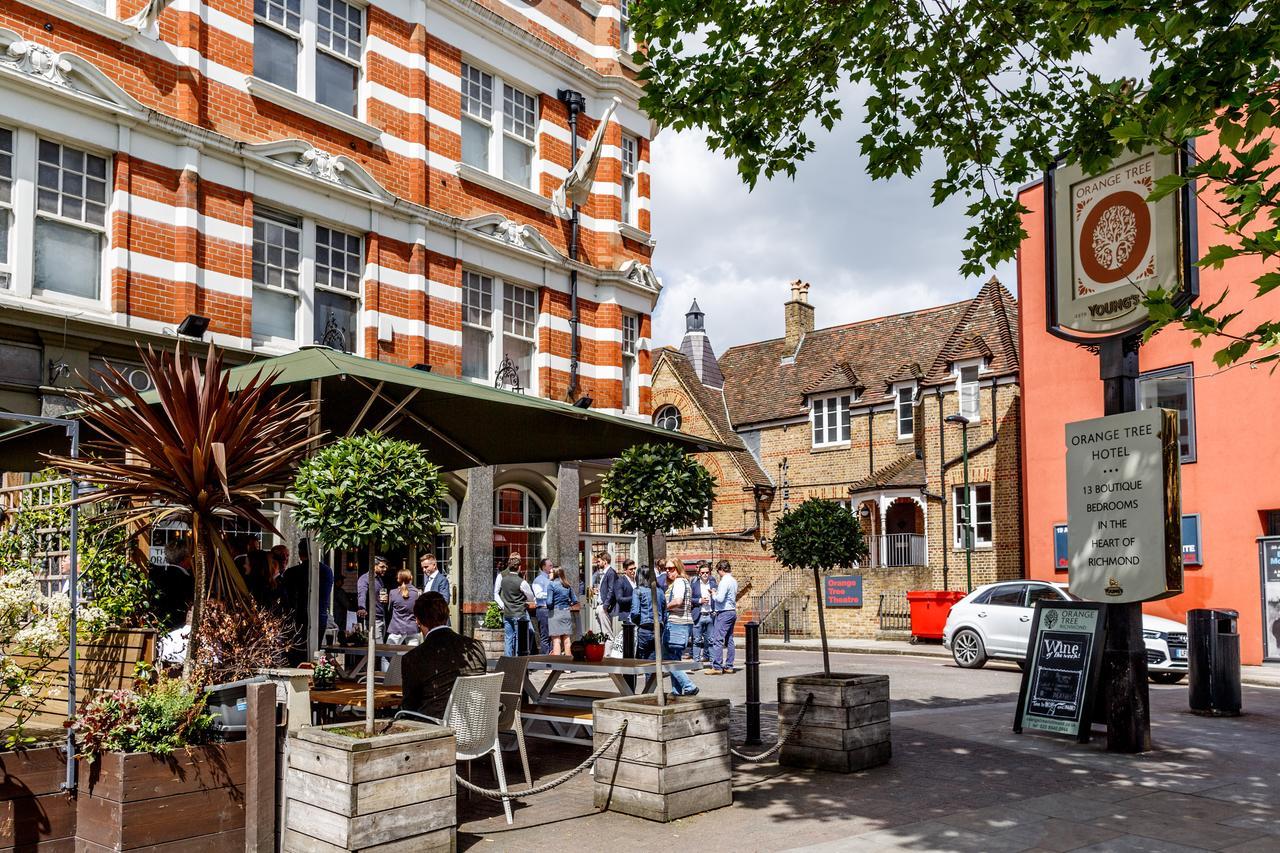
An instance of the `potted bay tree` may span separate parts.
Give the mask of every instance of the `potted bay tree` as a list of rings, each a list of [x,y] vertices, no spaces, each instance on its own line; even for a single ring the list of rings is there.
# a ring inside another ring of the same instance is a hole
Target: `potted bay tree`
[[[729,700],[680,695],[667,702],[663,686],[663,648],[661,631],[656,630],[655,695],[644,695],[596,701],[593,716],[597,747],[616,731],[625,719],[628,727],[616,757],[599,759],[595,773],[595,806],[660,821],[668,821],[732,804],[732,796],[728,730]],[[715,480],[704,467],[680,448],[667,444],[639,444],[624,451],[601,482],[601,500],[624,532],[644,534],[650,561],[654,559],[653,538],[659,532],[690,527],[700,520],[715,497]],[[650,587],[656,622],[658,588],[654,582]],[[670,742],[683,739],[678,750]]]
[[[452,850],[456,844],[455,739],[451,728],[407,720],[374,728],[375,631],[369,629],[365,720],[363,726],[346,723],[304,728],[291,734],[285,781],[284,850],[361,849],[384,846],[416,850]],[[370,572],[378,548],[396,549],[427,540],[438,531],[445,488],[440,471],[418,444],[371,433],[341,438],[316,452],[300,467],[294,487],[299,525],[314,535],[325,548],[367,551]],[[377,617],[373,583],[368,583],[364,607],[372,620]]]
[[[813,573],[823,657],[823,672],[779,678],[778,688],[779,730],[786,731],[804,713],[803,720],[781,752],[780,764],[850,773],[886,762],[890,755],[888,698],[888,676],[833,673],[831,669],[824,609],[823,573],[837,567],[855,567],[867,552],[858,519],[847,508],[831,500],[811,499],[783,514],[775,526],[771,545],[775,558],[788,570],[808,570]]]

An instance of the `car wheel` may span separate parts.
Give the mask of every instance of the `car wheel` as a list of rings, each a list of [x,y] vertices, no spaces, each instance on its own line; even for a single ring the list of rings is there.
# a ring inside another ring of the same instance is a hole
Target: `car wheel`
[[[952,649],[953,657],[958,666],[965,668],[982,668],[988,660],[983,643],[979,635],[971,629],[966,628],[959,630],[952,640]]]
[[[1180,682],[1185,677],[1185,673],[1177,672],[1149,672],[1149,677],[1153,683],[1171,685]]]

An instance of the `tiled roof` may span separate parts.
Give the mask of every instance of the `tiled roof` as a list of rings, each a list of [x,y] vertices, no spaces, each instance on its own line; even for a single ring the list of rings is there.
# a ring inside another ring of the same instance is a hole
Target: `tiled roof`
[[[843,388],[866,385],[859,403],[889,402],[891,382],[916,376],[926,385],[950,380],[952,361],[969,357],[966,353],[990,351],[988,372],[999,374],[1017,371],[1016,300],[994,277],[971,300],[808,332],[791,362],[784,339],[778,338],[730,348],[718,359],[725,381],[723,395],[734,427],[807,415],[807,389],[842,390],[827,387],[838,372],[846,377]]]
[[[913,454],[902,457],[881,468],[869,476],[851,486],[849,492],[876,491],[886,488],[901,488],[924,487],[926,483],[926,473],[923,461]]]
[[[658,352],[658,361],[665,360],[671,367],[682,386],[711,426],[716,435],[710,436],[732,447],[739,448],[730,454],[749,484],[760,486],[772,486],[772,482],[730,424],[722,389],[709,387],[700,382],[687,357],[679,351],[669,347],[663,347]]]

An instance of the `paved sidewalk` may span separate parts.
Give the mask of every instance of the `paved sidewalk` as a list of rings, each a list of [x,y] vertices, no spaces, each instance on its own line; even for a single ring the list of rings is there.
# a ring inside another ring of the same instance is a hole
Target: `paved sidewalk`
[[[909,699],[892,702],[893,760],[887,766],[848,776],[735,761],[733,806],[664,825],[593,809],[591,778],[583,774],[557,790],[516,803],[514,826],[508,827],[496,802],[460,797],[459,850],[567,849],[734,851],[1001,851],[1060,850],[1181,852],[1207,850],[1280,851],[1280,690],[1245,688],[1245,716],[1232,719],[1201,718],[1187,713],[1184,689],[1152,689],[1154,752],[1140,756],[1112,755],[1100,741],[1082,747],[1059,737],[1011,734],[1013,704],[1005,692],[954,705]],[[537,782],[551,779],[585,757],[586,749],[530,741]],[[735,745],[741,741],[745,711],[737,704],[732,722]],[[764,706],[765,743],[774,738],[774,707]],[[475,782],[492,784],[487,768],[476,766]],[[1012,684],[1014,672],[984,676]],[[931,672],[923,661],[912,668]]]
[[[884,655],[909,655],[950,658],[950,653],[942,647],[941,643],[924,641],[916,643],[894,640],[833,639],[828,641],[830,651]],[[1280,687],[1280,664],[1271,663],[1258,666],[1241,666],[1242,684],[1269,687]],[[821,642],[817,639],[793,639],[789,644],[773,638],[760,640],[760,649],[765,650],[821,651]]]

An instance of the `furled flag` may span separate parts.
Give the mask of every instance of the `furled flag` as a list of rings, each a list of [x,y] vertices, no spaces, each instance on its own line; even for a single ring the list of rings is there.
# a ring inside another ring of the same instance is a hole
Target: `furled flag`
[[[567,217],[570,212],[570,204],[583,205],[587,203],[599,162],[605,130],[621,100],[615,97],[605,111],[586,149],[578,158],[576,164],[560,187],[553,192],[553,205],[560,216]]]

